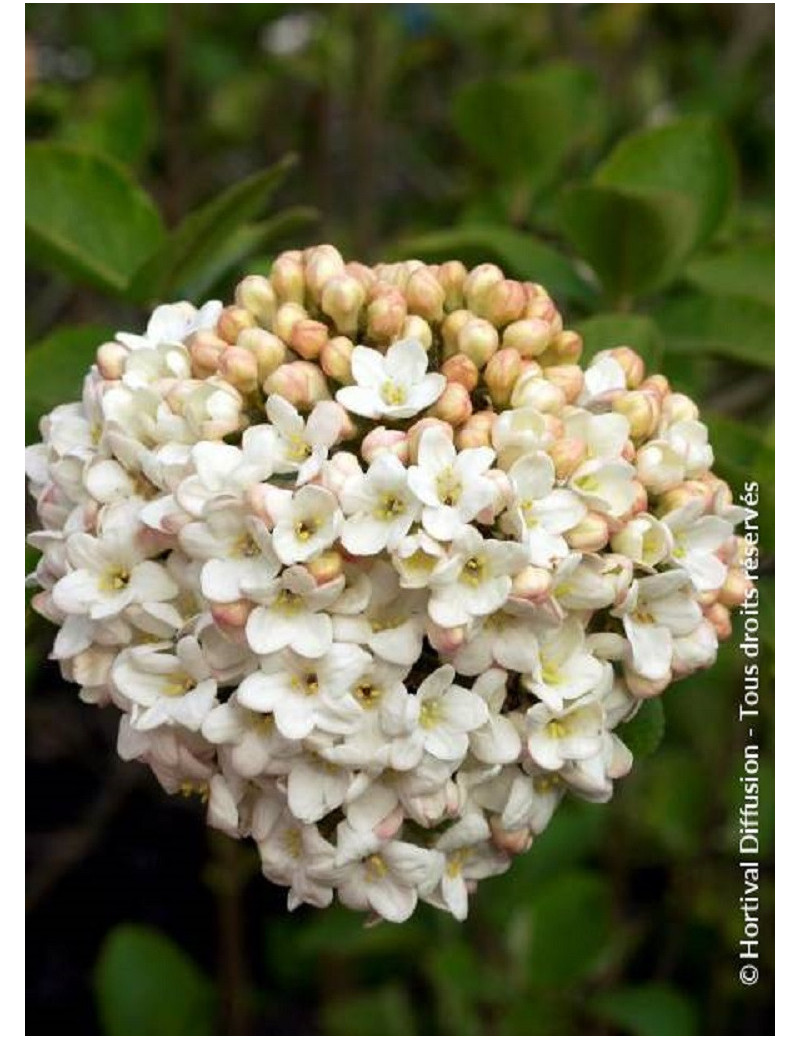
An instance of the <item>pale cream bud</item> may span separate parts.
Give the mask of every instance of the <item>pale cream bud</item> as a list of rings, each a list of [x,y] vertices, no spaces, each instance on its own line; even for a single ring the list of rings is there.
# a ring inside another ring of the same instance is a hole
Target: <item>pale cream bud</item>
[[[522,360],[518,351],[507,347],[500,350],[489,359],[485,368],[484,379],[493,405],[497,408],[505,408],[509,403],[513,389],[522,371]]]
[[[406,465],[409,460],[409,453],[408,434],[401,430],[392,430],[381,426],[371,429],[365,436],[361,445],[361,456],[367,464],[371,464],[379,455],[387,452],[393,455]]]
[[[542,413],[560,413],[565,404],[565,396],[563,391],[554,384],[529,372],[524,372],[517,381],[512,392],[511,401],[512,408],[531,407]]]
[[[552,575],[546,569],[528,565],[513,577],[510,596],[516,599],[524,600],[531,603],[540,603],[550,595],[552,584]]]
[[[426,629],[427,638],[436,652],[448,656],[454,654],[464,643],[466,636],[466,629],[462,626],[443,628],[429,620]]]
[[[262,327],[269,327],[274,317],[277,306],[275,290],[267,277],[260,275],[247,275],[237,286],[235,292],[236,303],[251,313]]]
[[[659,399],[663,400],[670,391],[670,385],[666,377],[661,374],[655,374],[646,378],[640,385],[639,389],[642,391],[653,391]]]
[[[299,255],[290,253],[284,253],[277,257],[272,266],[270,274],[270,282],[280,303],[291,303],[302,304],[305,296],[305,288],[304,265]]]
[[[729,608],[737,607],[744,603],[752,583],[742,570],[732,567],[728,572],[724,583],[719,592],[719,602]]]
[[[425,319],[417,315],[408,315],[404,322],[397,338],[398,340],[413,339],[420,343],[427,352],[431,349],[433,342],[433,333],[431,327]]]
[[[449,313],[440,326],[440,330],[444,348],[443,352],[445,359],[458,353],[458,334],[468,321],[474,318],[470,311],[464,309],[460,309]]]
[[[343,336],[338,336],[329,340],[323,345],[320,355],[320,364],[326,375],[344,385],[352,384],[353,380],[351,366],[351,361],[354,345],[351,340]]]
[[[319,303],[325,286],[330,279],[344,272],[344,261],[340,253],[334,246],[328,244],[309,248],[305,255],[305,270],[304,270],[306,290],[315,301]]]
[[[537,318],[528,318],[512,322],[504,330],[502,340],[503,347],[515,349],[524,358],[536,357],[542,354],[547,347],[552,335],[550,327],[545,321]]]
[[[573,550],[586,553],[599,552],[609,541],[609,526],[605,517],[598,513],[589,512],[578,524],[564,535],[566,542]]]
[[[645,366],[643,358],[631,348],[626,346],[620,346],[601,353],[616,360],[625,373],[627,389],[632,390],[639,387],[645,377]]]
[[[217,322],[216,329],[217,334],[228,344],[235,344],[240,333],[246,328],[254,327],[256,322],[255,316],[243,307],[233,305],[223,309]]]
[[[557,386],[563,391],[567,404],[573,404],[579,397],[584,385],[584,375],[582,369],[576,365],[555,365],[544,369],[543,374],[545,379]]]
[[[480,318],[471,318],[460,330],[457,336],[457,352],[467,355],[479,369],[483,368],[499,347],[499,335],[497,329],[489,322]]]
[[[507,830],[501,826],[501,817],[493,816],[490,820],[491,840],[498,850],[512,856],[523,854],[529,850],[532,844],[532,834],[527,828],[514,831]]]
[[[521,319],[526,305],[526,296],[523,287],[519,282],[507,279],[491,284],[483,295],[482,302],[483,312],[480,314],[497,327],[502,328]]]
[[[464,354],[456,354],[447,359],[441,367],[440,371],[447,378],[448,382],[457,382],[464,386],[467,391],[471,393],[478,384],[479,372],[473,361]]]
[[[449,382],[440,396],[428,411],[427,415],[437,418],[456,427],[461,425],[468,419],[472,412],[472,405],[469,393],[461,383]]]
[[[665,678],[658,680],[647,679],[628,668],[623,667],[625,681],[630,692],[635,697],[641,699],[647,699],[658,696],[669,686],[672,681],[671,671]]]
[[[215,623],[228,634],[233,630],[242,630],[255,604],[245,598],[228,603],[220,604],[211,604],[211,613]]]
[[[323,470],[321,482],[322,486],[339,498],[345,486],[351,479],[361,476],[362,471],[357,458],[353,453],[345,451],[339,451],[332,456]]]
[[[467,270],[462,262],[455,260],[445,262],[438,267],[437,278],[445,293],[444,308],[448,313],[464,307],[464,296],[463,289],[465,280],[467,276]]]
[[[408,279],[405,289],[405,294],[409,313],[417,315],[430,322],[441,321],[444,311],[445,291],[432,270],[426,267],[422,267],[415,270]]]
[[[359,262],[352,261],[345,264],[345,272],[356,279],[360,284],[367,295],[377,280],[375,273],[370,267]]]
[[[704,504],[704,509],[710,508],[713,496],[707,485],[699,480],[686,481],[662,494],[658,500],[658,514],[663,516],[686,505],[692,501],[701,500]]]
[[[490,481],[493,486],[493,497],[491,502],[476,515],[477,523],[489,525],[493,524],[498,515],[510,505],[514,498],[514,488],[507,473],[500,469],[495,468],[485,472],[485,478]]]
[[[409,460],[413,463],[417,463],[420,438],[427,429],[440,429],[452,443],[454,437],[454,433],[452,425],[440,419],[430,416],[426,416],[413,424],[408,431],[408,438]]]
[[[328,341],[329,335],[327,326],[323,323],[309,318],[303,318],[292,325],[289,344],[294,351],[303,358],[310,361],[318,358],[323,347]]]
[[[321,299],[321,308],[334,322],[339,331],[349,336],[357,332],[361,309],[364,305],[366,297],[365,289],[358,279],[348,273],[342,273],[329,279],[322,290]]]
[[[339,578],[343,572],[343,558],[341,553],[335,549],[328,549],[305,564],[306,569],[319,587]]]
[[[732,631],[732,623],[729,609],[719,601],[704,611],[705,616],[712,625],[720,641],[724,641],[731,637]]]
[[[663,418],[668,426],[683,421],[696,421],[699,416],[699,410],[697,406],[688,396],[678,393],[668,393],[663,400]]]
[[[492,430],[496,417],[496,412],[485,410],[478,412],[474,412],[458,430],[455,436],[456,445],[460,451],[469,448],[491,446],[491,438]]]
[[[219,375],[241,392],[250,393],[258,387],[258,366],[255,356],[242,346],[230,346],[222,354],[219,364]]]
[[[383,292],[369,303],[367,310],[367,333],[370,338],[381,343],[388,343],[392,341],[400,334],[407,315],[406,301],[402,293],[396,289],[390,289]]]
[[[98,347],[96,357],[97,366],[103,378],[109,380],[118,380],[124,372],[127,359],[130,352],[121,344],[110,340]]]
[[[573,330],[564,330],[554,336],[547,348],[540,358],[540,362],[544,368],[555,365],[574,365],[579,361],[583,350],[583,341],[581,336]]]
[[[581,438],[567,437],[556,440],[548,450],[550,456],[554,464],[556,477],[560,480],[567,480],[587,458],[587,445]]]
[[[279,337],[261,328],[244,329],[238,339],[236,345],[250,351],[256,360],[258,371],[258,378],[262,382],[284,362],[286,357],[286,345]]]
[[[549,413],[543,415],[544,423],[544,429],[547,436],[546,443],[550,443],[565,436],[565,429],[563,421],[558,415]]]
[[[273,323],[273,332],[288,344],[291,338],[292,330],[294,326],[297,322],[308,318],[307,312],[300,304],[290,302],[282,304],[277,310]]]
[[[192,366],[193,375],[203,378],[217,372],[222,354],[229,344],[210,330],[206,329],[193,333],[186,342]]]
[[[484,263],[472,269],[464,280],[463,287],[464,296],[469,310],[476,314],[481,314],[487,291],[495,283],[504,280],[504,275],[501,269],[494,264]]]
[[[661,415],[660,399],[653,393],[640,390],[636,390],[617,394],[612,403],[612,411],[622,415],[628,420],[631,438],[635,441],[640,441],[651,436],[657,428]]]
[[[309,410],[315,403],[331,398],[323,372],[315,365],[307,361],[295,361],[278,367],[264,382],[264,393],[278,393],[300,410]]]

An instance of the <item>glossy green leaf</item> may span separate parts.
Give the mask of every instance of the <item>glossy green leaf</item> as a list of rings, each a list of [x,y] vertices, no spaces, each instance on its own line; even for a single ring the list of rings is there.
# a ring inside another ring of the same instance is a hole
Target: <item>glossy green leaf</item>
[[[84,378],[94,360],[97,347],[111,336],[113,331],[109,327],[97,325],[64,326],[27,350],[25,356],[26,380],[26,442],[38,440],[37,422],[41,416],[60,404],[80,400]]]
[[[713,121],[705,117],[687,117],[663,126],[647,129],[624,138],[595,173],[595,183],[612,188],[656,195],[667,193],[678,194],[691,204],[691,233],[689,247],[694,248],[708,240],[723,220],[733,201],[736,181],[736,169],[730,145]]]
[[[611,1023],[634,1035],[694,1036],[698,1034],[699,1025],[695,1006],[686,996],[671,987],[658,983],[646,983],[641,985],[623,987],[600,994],[593,1002],[593,1010]]]
[[[469,266],[488,261],[498,263],[509,277],[540,282],[557,298],[586,302],[591,301],[596,294],[586,281],[580,277],[571,261],[552,247],[538,240],[532,235],[501,226],[477,223],[403,239],[394,246],[392,254],[400,259],[416,258],[434,263],[457,258]]]
[[[634,761],[652,754],[656,751],[663,739],[665,731],[665,717],[662,701],[658,698],[653,698],[642,702],[641,706],[634,717],[617,728],[616,733],[629,749],[633,755]]]
[[[95,990],[99,1015],[106,1035],[215,1035],[216,995],[212,984],[198,967],[171,939],[152,928],[139,925],[120,925],[105,938],[95,970]]]
[[[705,352],[771,369],[774,365],[775,329],[775,313],[772,307],[753,299],[709,295],[697,292],[684,294],[666,301],[654,311],[654,316],[664,335],[667,352]]]
[[[611,936],[612,925],[611,916],[612,898],[607,880],[599,875],[582,869],[563,873],[542,883],[534,892],[528,906],[531,926],[530,951],[530,981],[539,988],[568,985],[586,977],[599,966]]]
[[[123,293],[136,269],[158,246],[164,236],[161,219],[149,196],[139,187],[124,168],[108,158],[64,145],[36,143],[26,147],[26,236],[30,261],[113,293]]]
[[[147,77],[140,74],[117,79],[101,78],[88,83],[80,105],[68,109],[68,116],[61,128],[60,137],[64,140],[113,158],[134,167],[144,160],[153,146],[157,132],[156,113],[153,89]]]
[[[621,346],[628,346],[638,352],[644,360],[648,371],[657,370],[661,362],[663,347],[662,337],[655,323],[647,316],[631,314],[599,314],[577,324],[576,329],[584,339],[584,352],[582,358],[584,363],[600,351]]]
[[[559,206],[560,227],[577,252],[595,271],[609,296],[621,302],[657,288],[674,276],[691,242],[693,217],[691,205],[680,194],[664,192],[644,195],[605,186],[587,185],[569,189],[562,195]]]
[[[348,998],[335,1000],[324,1007],[322,1014],[325,1035],[417,1035],[417,1030],[410,995],[398,984],[388,983],[378,989]]]
[[[272,167],[254,174],[231,187],[188,215],[136,274],[130,289],[131,298],[150,301],[175,297],[214,261],[220,250],[227,248],[232,236],[262,213],[269,199],[295,161],[294,156],[287,156]]]
[[[755,300],[765,305],[774,305],[775,275],[774,243],[735,247],[698,257],[689,264],[686,270],[686,277],[696,287],[714,295],[731,296]]]
[[[456,130],[480,161],[504,178],[516,178],[538,187],[558,169],[567,154],[594,135],[602,119],[601,97],[594,77],[588,70],[567,62],[555,62],[532,71],[501,76],[470,83],[460,90],[454,101],[453,118]]]

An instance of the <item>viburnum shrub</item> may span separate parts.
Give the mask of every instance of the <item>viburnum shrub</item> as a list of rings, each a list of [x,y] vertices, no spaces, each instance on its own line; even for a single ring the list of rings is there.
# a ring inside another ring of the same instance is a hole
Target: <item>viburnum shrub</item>
[[[633,759],[614,729],[677,679],[710,665],[748,588],[730,489],[712,472],[713,454],[696,406],[623,344],[578,367],[582,346],[541,285],[508,280],[497,266],[345,263],[335,247],[325,245],[279,255],[268,276],[250,275],[239,284],[234,305],[180,303],[157,307],[143,335],[122,334],[99,347],[80,402],[59,406],[41,421],[42,442],[28,449],[28,472],[43,529],[29,539],[40,550],[34,607],[59,627],[52,654],[86,702],[119,709],[119,755],[147,762],[166,791],[202,794],[212,827],[257,841],[265,876],[289,888],[288,905],[343,903],[392,921],[408,919],[420,898],[463,918],[478,879],[500,873],[543,832],[565,792],[604,802]]]

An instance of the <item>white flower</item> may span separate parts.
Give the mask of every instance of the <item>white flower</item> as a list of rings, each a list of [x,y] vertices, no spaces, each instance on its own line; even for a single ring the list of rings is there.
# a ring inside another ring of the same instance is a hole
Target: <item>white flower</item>
[[[174,304],[164,304],[157,307],[150,318],[144,335],[135,335],[123,332],[116,333],[118,341],[133,351],[145,348],[155,348],[162,344],[180,344],[194,332],[214,328],[222,310],[222,303],[218,301],[209,301],[198,310],[190,302],[182,301]]]
[[[629,435],[629,422],[623,415],[611,412],[599,415],[577,408],[567,414],[564,421],[566,436],[579,439],[585,443],[589,458],[616,460],[621,456]]]
[[[275,471],[281,473],[297,473],[297,486],[303,485],[317,476],[328,456],[329,450],[339,439],[342,424],[341,409],[331,401],[322,401],[317,403],[308,418],[304,420],[293,406],[280,395],[274,394],[267,398],[266,412],[274,430]]]
[[[376,555],[384,549],[393,549],[397,547],[421,512],[421,505],[409,486],[407,470],[396,457],[388,453],[382,453],[372,462],[366,474],[355,478],[346,484],[341,496],[342,507],[347,517],[343,525],[341,536],[342,543],[347,551],[358,556]]]
[[[495,419],[492,428],[492,443],[497,455],[499,467],[507,471],[519,457],[541,450],[545,450],[554,440],[548,429],[544,415],[530,406],[502,411]]]
[[[570,551],[562,535],[580,522],[586,514],[587,508],[578,495],[567,489],[554,488],[555,470],[551,458],[542,451],[520,457],[508,471],[515,491],[515,499],[503,518],[503,528],[516,535],[528,548],[530,561],[537,566],[548,567],[554,560],[565,557]]]
[[[289,760],[297,753],[298,744],[285,738],[276,727],[273,716],[255,712],[241,705],[235,692],[226,702],[213,707],[202,723],[202,735],[213,744],[222,745],[228,749],[233,767],[240,776],[247,778],[256,777],[269,772],[287,773]]]
[[[332,545],[339,535],[342,519],[336,498],[324,488],[306,484],[285,501],[272,532],[273,547],[281,562],[287,565],[308,561]]]
[[[573,701],[600,688],[603,681],[610,682],[612,675],[611,666],[599,660],[585,650],[584,630],[577,618],[571,617],[557,628],[540,633],[538,641],[538,657],[531,676],[523,679],[525,685],[553,712],[563,712],[565,701]]]
[[[601,408],[607,405],[613,394],[626,389],[626,377],[623,368],[616,359],[608,355],[598,355],[591,363],[584,373],[584,382],[582,391],[577,403],[586,409]]]
[[[445,548],[422,529],[403,538],[392,553],[392,562],[399,576],[400,587],[408,589],[419,589],[428,587],[432,573],[445,560]]]
[[[333,618],[334,631],[336,640],[365,645],[377,656],[391,663],[408,667],[415,663],[420,656],[425,628],[424,608],[427,597],[424,590],[401,590],[396,572],[386,563],[378,561],[370,569],[368,582],[369,598],[359,611],[345,614],[337,603],[338,612]]]
[[[630,464],[621,460],[613,462],[596,459],[582,464],[571,477],[569,483],[570,488],[585,501],[590,508],[614,517],[619,517],[627,513],[633,504],[636,494],[634,482],[635,470]]]
[[[236,508],[220,508],[209,511],[205,521],[188,523],[180,529],[178,539],[182,549],[190,558],[205,561],[201,573],[201,588],[204,595],[213,603],[229,603],[271,586],[280,566],[272,547],[272,539],[263,522],[248,516]]]
[[[575,701],[565,712],[556,715],[543,703],[534,706],[527,711],[526,719],[528,752],[535,763],[545,770],[554,771],[562,769],[568,761],[589,759],[601,750],[604,718],[602,704],[593,700]]]
[[[428,358],[423,346],[416,340],[409,339],[396,342],[390,346],[385,356],[368,347],[355,346],[351,359],[352,372],[356,385],[344,387],[337,392],[335,399],[349,411],[373,419],[383,418],[400,419],[409,418],[435,402],[444,390],[447,378],[438,373],[427,373]]]
[[[285,569],[269,591],[265,591],[260,595],[261,603],[249,615],[246,626],[247,640],[252,650],[259,655],[270,654],[288,647],[305,657],[318,658],[329,650],[333,641],[333,627],[330,615],[326,612],[340,595],[345,583],[344,576],[319,587],[304,566],[295,565]]]
[[[290,911],[305,902],[320,908],[330,905],[333,895],[332,885],[338,876],[335,867],[336,849],[323,838],[316,827],[299,823],[288,808],[278,817],[267,831],[259,836],[258,844],[263,873],[272,881],[289,886],[288,904]]]
[[[444,905],[459,922],[465,920],[468,912],[469,883],[504,872],[510,864],[510,859],[490,844],[491,831],[482,813],[473,812],[463,817],[446,831],[436,842],[435,848],[444,854],[446,858],[439,888],[425,899],[435,905]]]
[[[664,435],[666,441],[682,460],[686,477],[691,478],[699,477],[712,466],[714,461],[713,452],[708,442],[708,434],[707,427],[702,423],[696,420],[686,420],[676,423],[667,429]]]
[[[733,532],[732,524],[718,516],[703,516],[704,505],[702,501],[691,501],[684,506],[664,516],[663,523],[671,533],[673,544],[669,558],[671,562],[688,573],[695,588],[700,592],[716,590],[724,584],[728,569],[716,553],[730,537]]]
[[[289,808],[296,819],[304,823],[315,823],[342,804],[352,780],[350,772],[333,765],[313,752],[293,756],[289,764],[287,779],[287,799]]]
[[[537,642],[532,630],[534,620],[537,616],[537,609],[527,602],[509,599],[501,609],[482,618],[475,619],[465,641],[452,657],[457,673],[468,676],[479,675],[496,664],[505,669],[518,672],[531,672],[537,657]]]
[[[670,526],[647,513],[639,513],[611,537],[611,545],[615,552],[625,555],[640,567],[651,570],[669,557],[673,542]]]
[[[417,737],[424,750],[438,759],[458,761],[463,758],[469,745],[469,733],[487,723],[489,714],[486,702],[475,693],[453,684],[455,672],[452,666],[444,665],[429,675],[420,685],[416,696],[418,732]]]
[[[457,452],[451,441],[440,428],[434,428],[423,431],[418,451],[418,463],[408,469],[408,485],[423,504],[422,522],[427,532],[436,539],[448,541],[462,528],[492,502],[494,495],[493,484],[483,476],[494,460],[494,452],[488,448],[475,448]]]
[[[472,693],[485,701],[488,709],[488,718],[484,724],[470,733],[470,751],[479,761],[492,765],[504,764],[515,762],[518,758],[522,749],[521,739],[512,719],[505,715],[501,714],[506,697],[506,673],[499,669],[490,669],[479,676],[472,689]]]

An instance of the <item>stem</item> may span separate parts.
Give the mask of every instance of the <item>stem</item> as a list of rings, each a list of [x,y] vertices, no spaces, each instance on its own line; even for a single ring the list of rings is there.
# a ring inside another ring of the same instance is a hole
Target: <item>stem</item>
[[[236,841],[218,832],[211,832],[210,837],[212,860],[208,876],[208,883],[216,898],[217,904],[219,943],[219,982],[222,1000],[222,1035],[250,1035],[252,1031],[250,1019],[250,983],[245,944],[243,904],[245,887],[249,873],[249,858],[245,861]]]

